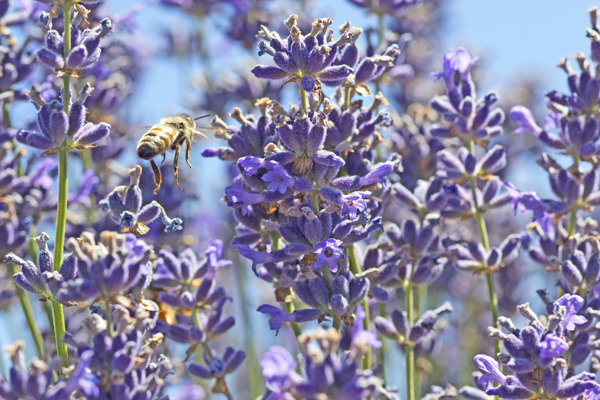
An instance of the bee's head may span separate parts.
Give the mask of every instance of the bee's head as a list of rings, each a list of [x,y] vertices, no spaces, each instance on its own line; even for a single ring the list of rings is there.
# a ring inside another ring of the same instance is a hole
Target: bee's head
[[[193,128],[195,127],[195,123],[194,121],[189,115],[185,114],[179,114],[175,116],[174,115],[174,120],[173,122],[180,124],[180,127],[182,130],[184,126]]]
[[[182,119],[185,121],[186,126],[188,126],[194,128],[195,126],[195,122],[189,115],[185,114],[181,114]]]

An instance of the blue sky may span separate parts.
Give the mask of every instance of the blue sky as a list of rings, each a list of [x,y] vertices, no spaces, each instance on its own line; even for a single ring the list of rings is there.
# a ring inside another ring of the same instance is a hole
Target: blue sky
[[[589,40],[585,35],[585,29],[590,26],[588,9],[600,2],[577,0],[568,1],[562,0],[446,0],[447,17],[446,35],[442,42],[444,48],[464,46],[470,51],[486,58],[489,85],[502,85],[515,82],[520,74],[535,74],[545,81],[544,92],[552,88],[566,89],[566,81],[564,72],[555,67],[557,63],[563,56],[573,56],[582,50],[587,56],[589,52]]]

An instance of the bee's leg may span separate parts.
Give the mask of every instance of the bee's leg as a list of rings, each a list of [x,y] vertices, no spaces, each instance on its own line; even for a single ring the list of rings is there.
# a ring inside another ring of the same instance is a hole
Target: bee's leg
[[[189,141],[186,141],[186,161],[190,168],[192,168],[191,163],[190,165],[189,159],[191,147],[191,140],[187,140]]]
[[[167,151],[163,152],[163,158],[161,162],[161,165],[164,165],[166,157],[166,152]]]
[[[174,163],[173,161],[174,175],[175,182],[177,186],[180,190],[182,189],[179,184],[178,181],[178,162],[180,149],[180,145],[175,148]]]
[[[154,175],[156,186],[155,190],[152,192],[156,195],[161,185],[162,179],[160,169],[153,159],[151,159],[150,162]]]

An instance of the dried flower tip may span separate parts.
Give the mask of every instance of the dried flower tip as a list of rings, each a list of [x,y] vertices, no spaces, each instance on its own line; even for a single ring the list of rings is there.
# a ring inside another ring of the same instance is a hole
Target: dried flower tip
[[[338,29],[341,35],[342,34],[348,32],[349,32],[351,24],[350,21],[346,21],[346,22],[338,27]]]
[[[81,17],[86,24],[89,25],[90,25],[88,18],[89,14],[90,14],[90,10],[89,10],[82,5],[80,4],[75,4],[74,7],[77,12]]]
[[[593,6],[588,11],[590,18],[592,28],[596,28],[598,20],[598,7],[594,6]]]
[[[230,117],[234,119],[242,125],[250,123],[248,119],[244,116],[242,111],[239,107],[234,107],[232,112],[228,114]]]
[[[294,14],[293,14],[284,21],[284,23],[288,28],[290,31],[291,33],[294,28],[297,28],[297,23],[298,15]]]
[[[488,327],[488,336],[491,338],[499,340],[506,340],[507,336],[507,335],[503,333],[499,330],[493,327]]]
[[[142,171],[142,167],[139,165],[135,165],[134,168],[129,169],[128,172],[130,176],[130,181],[129,186],[131,187],[140,185],[139,184]]]
[[[531,321],[537,321],[538,319],[537,315],[535,313],[530,307],[528,301],[527,303],[520,305],[517,306],[517,310],[519,314],[520,314],[526,318]]]
[[[267,97],[263,97],[258,99],[257,99],[254,105],[258,107],[260,112],[262,116],[267,116],[267,110],[271,103],[271,99]]]
[[[354,27],[352,29],[352,43],[355,44],[356,44],[357,39],[359,38],[363,31],[363,29],[362,28]]]
[[[13,364],[18,365],[23,363],[19,361],[25,361],[23,360],[18,360],[23,357],[22,352],[25,346],[25,342],[22,340],[17,340],[11,345],[6,345],[4,348],[7,353]]]
[[[557,65],[557,67],[558,67],[564,70],[569,76],[574,74],[574,70],[573,70],[568,62],[568,58],[566,57],[565,57],[561,59]]]
[[[37,243],[40,250],[41,251],[48,251],[48,247],[47,243],[50,239],[49,235],[47,233],[43,232],[39,236],[31,238]]]
[[[27,94],[30,100],[30,101],[36,108],[38,110],[45,105],[47,104],[41,95],[41,93],[34,88],[33,87],[29,93],[27,93]]]

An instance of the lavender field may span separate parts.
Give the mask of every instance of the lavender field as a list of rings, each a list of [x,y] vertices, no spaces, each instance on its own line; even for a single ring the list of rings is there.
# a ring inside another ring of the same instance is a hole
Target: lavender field
[[[293,400],[600,399],[600,192],[600,10],[583,2],[476,2],[469,0],[255,0],[0,0],[0,400]]]

